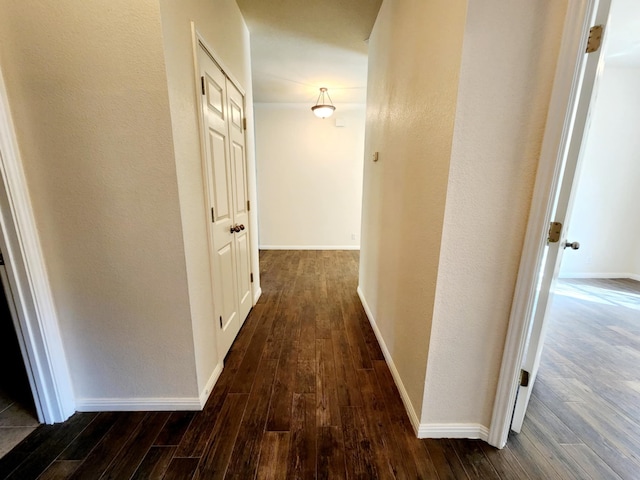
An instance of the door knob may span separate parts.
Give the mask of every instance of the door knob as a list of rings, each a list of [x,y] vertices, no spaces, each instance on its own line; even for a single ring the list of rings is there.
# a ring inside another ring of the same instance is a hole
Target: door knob
[[[236,233],[241,231],[241,230],[240,226],[236,224],[233,228],[233,229]]]
[[[230,226],[230,230],[229,228],[231,234],[233,234],[235,232],[235,228],[234,226]]]
[[[565,242],[564,244],[564,248],[570,248],[574,250],[578,250],[580,247],[580,243],[576,241],[572,242]]]
[[[244,230],[245,228],[246,227],[242,224],[239,225],[240,230]]]

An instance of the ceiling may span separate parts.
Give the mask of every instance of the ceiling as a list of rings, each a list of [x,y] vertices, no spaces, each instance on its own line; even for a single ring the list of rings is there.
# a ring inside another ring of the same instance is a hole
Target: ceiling
[[[613,0],[611,9],[611,13],[607,38],[606,53],[605,51],[607,65],[633,67],[640,67],[640,1],[636,0]]]
[[[293,103],[315,103],[320,87],[327,87],[333,103],[366,103],[367,63],[367,40],[373,27],[382,0],[236,0],[251,33],[251,48],[254,102]]]
[[[366,103],[367,42],[381,4],[383,0],[236,0],[250,31],[254,101],[260,103],[315,103],[320,87],[327,87],[334,103]],[[640,67],[640,0],[613,0],[606,52],[607,64],[618,66]]]

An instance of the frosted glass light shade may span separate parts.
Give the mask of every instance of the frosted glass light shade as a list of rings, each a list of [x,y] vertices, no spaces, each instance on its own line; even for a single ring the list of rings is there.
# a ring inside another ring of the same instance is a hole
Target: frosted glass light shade
[[[332,105],[328,105],[324,104],[326,105],[316,105],[312,107],[311,108],[311,109],[316,116],[320,118],[327,118],[331,116],[334,112],[336,108]]]

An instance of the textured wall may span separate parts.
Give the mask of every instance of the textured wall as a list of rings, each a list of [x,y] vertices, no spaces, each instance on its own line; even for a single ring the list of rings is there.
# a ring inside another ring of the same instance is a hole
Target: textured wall
[[[195,21],[196,28],[233,77],[239,82],[246,92],[248,126],[247,135],[248,178],[253,215],[251,219],[252,235],[252,260],[254,276],[254,293],[259,287],[259,271],[258,264],[255,177],[249,34],[235,1],[231,0],[160,0],[165,55],[180,202],[191,307],[198,374],[198,384],[201,392],[219,361],[215,345],[215,321],[207,241],[207,231],[210,214],[205,208],[198,119],[199,109],[194,67],[191,26],[191,20]]]
[[[359,284],[366,302],[370,308],[415,410],[419,416],[423,396],[426,362],[429,342],[452,140],[466,7],[464,0],[384,0],[370,39],[361,248]],[[373,163],[369,158],[374,151],[379,151],[379,162]]]
[[[640,191],[637,187],[640,180],[640,136],[636,133],[640,122],[640,68],[614,68],[607,65],[598,88],[598,95],[592,107],[593,112],[584,151],[569,229],[569,241],[577,240],[582,244],[579,251],[566,250],[563,257],[560,276],[625,276],[629,274],[640,276]]]
[[[256,144],[260,210],[260,246],[286,247],[290,246],[359,247],[364,139],[365,105],[337,105],[335,116],[328,119],[319,119],[313,115],[308,104],[256,104]],[[345,127],[336,127],[336,119],[343,119]]]
[[[532,2],[488,0],[483,2],[470,2],[466,25],[454,139],[447,193],[431,342],[429,352],[422,423],[460,423],[489,425],[525,231],[556,63],[566,3],[550,0]]]
[[[25,2],[0,0],[0,59],[52,290],[76,395],[80,399],[155,397],[193,397],[197,395],[195,367],[183,243],[173,149],[159,9],[157,2],[112,0],[106,1]]]

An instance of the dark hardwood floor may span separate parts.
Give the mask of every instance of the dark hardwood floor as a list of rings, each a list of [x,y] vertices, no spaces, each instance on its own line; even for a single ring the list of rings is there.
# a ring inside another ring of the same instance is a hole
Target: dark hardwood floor
[[[298,478],[303,479],[377,478],[420,479],[477,479],[640,478],[640,455],[638,421],[640,382],[635,368],[640,354],[640,328],[638,302],[632,307],[622,305],[627,301],[614,295],[607,301],[624,311],[626,320],[618,322],[613,314],[603,314],[593,321],[579,312],[594,313],[600,304],[568,295],[559,296],[560,315],[552,323],[548,345],[523,432],[512,436],[507,447],[499,451],[480,441],[456,440],[420,440],[415,437],[390,373],[356,294],[358,252],[261,251],[262,297],[249,316],[225,361],[225,368],[203,412],[130,412],[78,413],[62,425],[41,426],[0,461],[0,478],[25,479],[107,478],[130,479]],[[637,284],[629,283],[630,295],[638,297]]]

